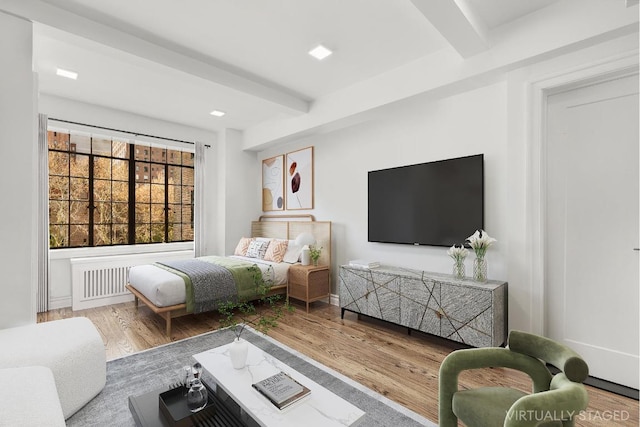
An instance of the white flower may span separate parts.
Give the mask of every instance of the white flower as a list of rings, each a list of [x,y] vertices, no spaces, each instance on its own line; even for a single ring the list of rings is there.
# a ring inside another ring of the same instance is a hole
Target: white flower
[[[485,255],[486,251],[491,245],[497,241],[497,240],[491,237],[485,232],[482,230],[476,230],[474,234],[466,239],[471,247],[475,252],[477,256],[482,257]]]
[[[468,254],[468,250],[461,244],[458,248],[458,246],[454,244],[447,252],[448,255],[452,258],[457,261],[462,261]]]

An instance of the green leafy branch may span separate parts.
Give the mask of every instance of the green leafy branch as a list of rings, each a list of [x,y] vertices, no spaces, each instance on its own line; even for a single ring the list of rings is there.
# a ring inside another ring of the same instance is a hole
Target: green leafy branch
[[[281,294],[273,295],[269,295],[272,285],[272,280],[265,280],[260,269],[255,264],[248,268],[252,275],[252,279],[256,286],[257,299],[253,301],[231,301],[221,302],[218,306],[218,311],[221,315],[220,322],[224,328],[234,326],[234,333],[238,339],[247,325],[251,325],[255,329],[266,335],[269,329],[277,326],[279,319],[284,315],[285,311],[292,312],[296,309],[286,301]],[[257,310],[255,303],[268,306],[268,309]]]
[[[321,254],[323,248],[318,246],[312,245],[309,246],[310,254],[310,258],[313,260],[314,264],[317,263],[318,259],[320,258]]]

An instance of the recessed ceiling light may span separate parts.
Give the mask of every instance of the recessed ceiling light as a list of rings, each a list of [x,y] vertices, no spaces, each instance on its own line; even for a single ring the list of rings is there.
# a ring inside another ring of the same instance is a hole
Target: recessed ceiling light
[[[213,110],[210,114],[216,117],[221,117],[225,115],[226,113],[223,111],[217,110]]]
[[[71,71],[59,68],[57,68],[56,74],[59,76],[65,77],[71,79],[76,80],[78,76],[78,73],[76,72]]]
[[[332,54],[332,51],[325,47],[326,46],[319,45],[314,48],[308,52],[310,55],[319,60],[325,59],[327,57]]]

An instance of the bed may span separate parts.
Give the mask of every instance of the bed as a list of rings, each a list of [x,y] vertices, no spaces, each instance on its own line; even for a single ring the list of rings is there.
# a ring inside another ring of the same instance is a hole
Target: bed
[[[295,244],[295,238],[304,233],[312,234],[316,241],[316,245],[323,248],[320,263],[330,265],[331,259],[331,223],[327,221],[317,221],[310,215],[272,216],[265,215],[252,222],[250,236],[241,238],[233,254],[225,257],[213,256],[204,256],[189,260],[166,261],[130,267],[127,288],[134,296],[136,307],[143,303],[165,320],[167,337],[171,335],[171,319],[185,315],[215,311],[218,302],[236,298],[242,300],[254,300],[262,297],[257,291],[253,275],[258,269],[261,277],[270,284],[268,295],[286,294],[288,283],[288,268],[294,263],[298,262],[302,247]],[[289,222],[283,219],[294,219]]]

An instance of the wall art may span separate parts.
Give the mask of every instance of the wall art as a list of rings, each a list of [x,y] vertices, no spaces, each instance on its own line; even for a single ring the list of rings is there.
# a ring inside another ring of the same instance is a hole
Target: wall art
[[[287,210],[314,209],[313,154],[313,147],[306,148],[291,152],[286,154],[286,206]]]
[[[262,211],[273,211],[284,210],[284,155],[279,155],[262,161]]]

